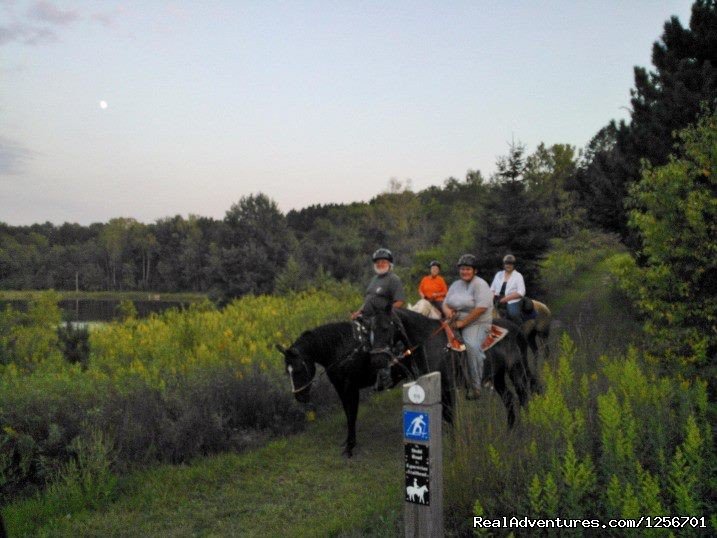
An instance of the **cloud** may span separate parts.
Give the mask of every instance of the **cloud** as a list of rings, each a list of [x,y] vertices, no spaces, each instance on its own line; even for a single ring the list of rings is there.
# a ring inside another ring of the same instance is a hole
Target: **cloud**
[[[51,42],[58,41],[58,36],[54,31],[48,28],[36,27],[20,23],[16,23],[4,27],[0,26],[0,46],[13,42],[19,42],[28,45],[36,45],[45,42]]]
[[[14,175],[20,173],[27,163],[35,156],[35,152],[27,148],[20,143],[6,137],[0,136],[0,176]]]
[[[63,10],[58,8],[50,2],[43,0],[34,3],[28,10],[27,14],[31,18],[36,19],[45,23],[57,25],[65,25],[76,21],[81,18],[77,10]]]
[[[18,4],[10,0],[0,0],[0,12],[4,12],[5,25],[0,25],[0,47],[12,43],[19,43],[27,45],[36,45],[44,43],[60,41],[59,29],[67,27],[79,21],[87,21],[108,27],[112,26],[125,10],[121,7],[111,11],[100,11],[89,14],[82,13],[79,9],[60,9],[52,2],[45,0],[36,1],[25,10],[18,9]]]

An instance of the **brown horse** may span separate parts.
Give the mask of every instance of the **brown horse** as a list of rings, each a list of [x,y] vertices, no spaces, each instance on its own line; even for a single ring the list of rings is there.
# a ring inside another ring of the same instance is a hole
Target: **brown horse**
[[[547,305],[534,299],[531,299],[534,309],[536,313],[536,317],[524,321],[521,325],[521,331],[526,339],[535,359],[539,357],[539,348],[544,351],[544,358],[548,360],[550,353],[549,339],[552,320],[552,313]],[[504,310],[502,313],[499,308],[493,308],[494,317],[498,318],[505,317]],[[537,343],[540,338],[540,345]]]

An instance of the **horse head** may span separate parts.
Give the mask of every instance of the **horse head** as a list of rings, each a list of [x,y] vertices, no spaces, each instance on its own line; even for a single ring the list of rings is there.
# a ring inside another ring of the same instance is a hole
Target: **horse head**
[[[283,348],[280,344],[276,344],[276,348],[284,355],[285,366],[285,370],[289,376],[293,393],[297,401],[307,405],[310,401],[310,393],[311,385],[316,372],[316,368],[313,360],[302,353],[296,343],[287,349]]]
[[[391,311],[391,304],[385,309],[379,309],[370,319],[369,328],[369,332],[371,347],[371,352],[372,356],[381,355],[391,356],[391,349],[395,343],[396,335],[396,326]]]

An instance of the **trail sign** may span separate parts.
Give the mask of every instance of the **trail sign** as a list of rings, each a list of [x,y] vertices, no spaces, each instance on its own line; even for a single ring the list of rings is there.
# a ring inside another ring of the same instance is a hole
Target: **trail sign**
[[[406,493],[406,501],[426,505],[430,505],[430,489],[429,449],[428,445],[412,443],[405,443],[405,471]]]
[[[405,470],[404,505],[404,536],[414,538],[438,538],[443,536],[443,482],[442,459],[442,414],[440,372],[434,372],[420,377],[415,381],[403,385],[403,419]]]
[[[429,426],[430,417],[428,412],[420,412],[404,410],[403,417],[404,437],[409,440],[426,441],[430,440],[430,424]]]

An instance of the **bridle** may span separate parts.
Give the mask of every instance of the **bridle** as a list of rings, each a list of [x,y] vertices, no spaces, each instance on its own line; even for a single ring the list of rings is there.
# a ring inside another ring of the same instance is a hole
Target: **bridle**
[[[390,365],[397,365],[407,372],[410,378],[416,379],[416,375],[402,363],[403,359],[411,356],[419,349],[425,345],[431,339],[441,332],[446,325],[446,321],[441,321],[439,326],[423,341],[415,345],[410,345],[410,341],[403,325],[403,324],[395,313],[391,315],[390,323],[395,329],[396,323],[393,318],[396,318],[398,322],[397,324],[404,341],[408,346],[407,348],[397,355],[393,353],[390,345],[381,348],[369,350],[369,354],[387,354],[390,358]],[[428,368],[427,360],[424,355],[424,366],[427,372]]]
[[[287,368],[292,386],[292,394],[297,394],[309,388],[313,383],[318,381],[321,377],[327,374],[330,369],[342,364],[355,355],[360,350],[360,346],[357,346],[350,351],[340,359],[327,367],[324,368],[322,372],[320,372],[318,376],[314,374],[309,381],[298,389],[294,388],[293,373],[293,369],[290,364]],[[298,357],[298,358],[308,375],[310,371],[308,365],[303,357]]]

